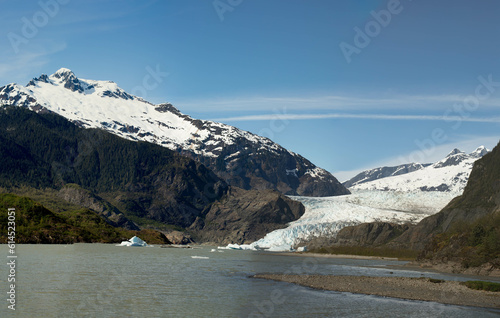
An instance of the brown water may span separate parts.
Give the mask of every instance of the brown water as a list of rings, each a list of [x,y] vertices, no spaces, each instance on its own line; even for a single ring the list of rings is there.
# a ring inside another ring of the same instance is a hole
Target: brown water
[[[0,317],[390,317],[498,317],[500,311],[477,308],[443,305],[430,302],[410,301],[345,293],[320,291],[285,283],[249,278],[252,274],[266,272],[285,272],[348,275],[403,276],[419,277],[423,275],[431,277],[450,279],[463,279],[457,277],[411,271],[395,271],[384,266],[398,264],[402,262],[377,260],[317,259],[244,251],[227,250],[212,252],[210,247],[195,249],[166,249],[157,247],[139,248],[99,244],[77,244],[73,245],[21,245],[17,247],[16,298],[16,311],[7,309],[7,265],[2,266],[0,280],[4,298],[0,311]],[[7,246],[1,245],[0,256],[7,262]]]

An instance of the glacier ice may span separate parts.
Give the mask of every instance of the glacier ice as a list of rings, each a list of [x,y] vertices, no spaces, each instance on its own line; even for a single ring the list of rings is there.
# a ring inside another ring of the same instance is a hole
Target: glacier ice
[[[287,228],[279,229],[269,233],[263,238],[250,244],[244,245],[231,244],[231,249],[249,249],[254,250],[263,249],[271,251],[292,251],[297,243],[304,239],[321,236],[334,236],[344,227],[361,223],[378,221],[400,223],[416,223],[427,216],[437,213],[452,199],[461,193],[454,192],[422,191],[411,191],[405,192],[373,190],[354,190],[351,195],[328,197],[290,197],[303,203],[305,207],[305,214],[299,219],[290,223]]]
[[[127,241],[123,241],[117,246],[139,246],[141,247],[148,246],[148,244],[137,236],[133,236],[132,238]]]

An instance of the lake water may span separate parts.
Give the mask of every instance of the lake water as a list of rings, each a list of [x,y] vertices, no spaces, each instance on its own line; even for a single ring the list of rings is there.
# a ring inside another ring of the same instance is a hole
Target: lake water
[[[211,252],[211,246],[192,249],[119,247],[105,244],[76,244],[72,245],[17,245],[16,290],[16,312],[7,308],[7,265],[2,266],[0,281],[4,299],[0,311],[0,317],[498,317],[500,310],[444,305],[432,302],[410,301],[383,297],[315,290],[287,283],[250,278],[249,276],[258,273],[284,272],[318,274],[389,276],[429,277],[466,280],[461,277],[386,268],[385,265],[396,265],[404,262],[381,260],[358,260],[304,257],[278,255],[262,252],[226,250]],[[0,255],[7,264],[7,245],[0,245]]]

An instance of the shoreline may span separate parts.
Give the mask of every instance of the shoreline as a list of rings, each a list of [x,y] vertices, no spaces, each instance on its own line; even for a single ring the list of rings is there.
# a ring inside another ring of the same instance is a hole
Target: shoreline
[[[435,264],[427,262],[423,263],[418,263],[414,261],[407,260],[389,257],[353,255],[345,254],[328,254],[304,252],[282,252],[273,254],[277,255],[311,257],[342,259],[378,260],[400,261],[407,262],[406,264],[396,265],[388,265],[387,268],[392,268],[398,270],[410,270],[432,272],[449,275],[469,277],[473,279],[487,280],[491,281],[500,282],[500,268],[492,271],[484,268],[477,268],[463,269],[457,264],[452,262],[441,264]]]
[[[388,277],[346,276],[324,275],[263,274],[258,274],[251,277],[256,278],[292,283],[315,289],[341,292],[345,292],[420,301],[428,301],[451,305],[479,307],[500,309],[500,292],[492,292],[481,290],[473,290],[455,281],[445,281],[438,283],[433,282],[428,278]]]
[[[302,252],[273,252],[274,255],[297,256],[308,257],[331,258],[353,259],[372,260],[392,260],[397,261],[400,259],[391,257],[371,256],[355,255],[349,254],[324,254],[320,253]]]

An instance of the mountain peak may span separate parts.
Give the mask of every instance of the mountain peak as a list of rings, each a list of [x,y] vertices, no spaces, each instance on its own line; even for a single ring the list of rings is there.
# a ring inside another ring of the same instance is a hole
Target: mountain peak
[[[76,79],[76,77],[74,73],[70,69],[64,68],[60,68],[60,69],[55,72],[55,73],[50,76],[56,78],[63,80],[72,79]]]
[[[457,154],[463,153],[465,153],[457,148],[453,149],[446,157],[447,158]]]
[[[67,68],[63,68],[65,67],[58,69],[54,74],[51,75],[57,77],[58,75],[61,76],[68,74],[72,74],[74,75],[73,71]]]
[[[470,154],[471,157],[476,158],[480,158],[490,151],[484,146],[480,146],[474,151]]]
[[[57,79],[58,79],[61,84],[64,84],[64,87],[71,90],[72,91],[76,91],[82,93],[84,92],[84,89],[81,84],[79,80],[71,70],[66,68],[60,68],[60,69],[50,76],[50,78]]]

